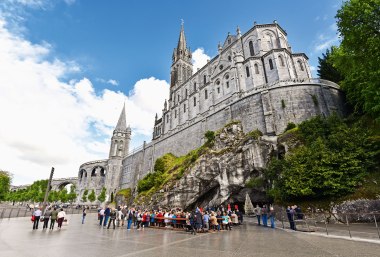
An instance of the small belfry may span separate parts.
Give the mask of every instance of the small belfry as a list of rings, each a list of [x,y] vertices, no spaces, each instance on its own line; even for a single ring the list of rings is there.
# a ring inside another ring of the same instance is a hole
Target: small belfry
[[[131,130],[130,126],[127,126],[126,121],[125,103],[122,110],[122,111],[118,120],[118,122],[113,132],[113,135],[111,139],[111,145],[109,154],[109,158],[122,157],[126,156],[128,154],[130,141],[131,137]]]

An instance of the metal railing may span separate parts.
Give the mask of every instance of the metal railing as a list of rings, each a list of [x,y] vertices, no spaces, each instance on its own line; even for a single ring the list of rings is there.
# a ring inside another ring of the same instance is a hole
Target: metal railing
[[[371,239],[380,239],[380,229],[379,225],[380,219],[380,212],[358,213],[341,213],[337,212],[333,213],[327,212],[309,212],[290,214],[283,209],[276,212],[276,216],[277,224],[284,229],[290,229],[291,222],[294,222],[296,230],[307,232],[313,232],[322,233],[328,235],[348,237],[352,238],[355,237]]]
[[[24,208],[10,208],[2,207],[4,208],[0,208],[0,219],[6,219],[24,217],[31,217],[33,213],[34,209]],[[81,208],[75,209],[77,208],[63,208],[67,215],[68,214],[82,214],[82,210]],[[99,211],[96,209],[86,209],[87,214],[88,213],[96,213]]]

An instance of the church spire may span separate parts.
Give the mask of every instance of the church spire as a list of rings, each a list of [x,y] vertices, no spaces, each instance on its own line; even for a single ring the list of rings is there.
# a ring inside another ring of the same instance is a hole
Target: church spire
[[[126,122],[125,103],[124,105],[121,113],[116,127],[115,130],[121,131],[125,131],[127,129]]]
[[[189,63],[191,63],[191,53],[190,48],[187,47],[187,44],[184,29],[184,25],[183,20],[182,20],[180,33],[177,45],[177,48],[174,49],[173,54],[173,63],[174,63],[181,59]]]
[[[184,53],[187,48],[185,35],[184,30],[184,24],[183,20],[182,20],[180,33],[177,47],[177,54],[181,53],[179,52],[182,51]]]

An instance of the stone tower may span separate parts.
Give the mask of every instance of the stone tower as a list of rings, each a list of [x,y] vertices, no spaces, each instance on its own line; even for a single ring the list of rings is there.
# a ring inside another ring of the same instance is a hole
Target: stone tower
[[[124,157],[128,154],[129,149],[129,145],[131,137],[131,128],[126,126],[126,120],[125,105],[124,105],[117,124],[113,132],[113,135],[111,139],[111,143],[108,162],[107,163],[107,174],[106,179],[105,186],[107,190],[107,200],[110,201],[112,197],[110,196],[115,194],[119,188],[120,181],[122,170],[122,161]]]
[[[182,22],[177,48],[174,49],[172,57],[171,76],[170,99],[176,102],[181,101],[181,99],[172,99],[175,96],[172,93],[173,88],[180,85],[186,81],[187,79],[191,77],[193,72],[191,49],[187,47],[183,24]]]

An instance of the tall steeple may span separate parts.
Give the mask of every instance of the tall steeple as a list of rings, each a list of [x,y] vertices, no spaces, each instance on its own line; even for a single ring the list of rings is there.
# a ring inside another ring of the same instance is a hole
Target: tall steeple
[[[116,126],[113,132],[113,135],[111,140],[111,144],[109,156],[110,158],[115,157],[120,158],[118,157],[123,157],[128,154],[129,146],[131,135],[131,129],[128,125],[128,128],[126,122],[126,118],[125,103],[122,110],[122,111],[120,115]]]
[[[181,27],[178,43],[177,46],[177,55],[181,55],[181,50],[184,53],[187,49],[186,39],[184,31],[184,26],[182,22]]]
[[[171,87],[184,82],[192,75],[193,68],[192,65],[192,56],[190,48],[187,45],[184,29],[184,25],[182,20],[181,27],[177,46],[178,47],[174,49],[172,57],[171,78]]]
[[[127,129],[126,122],[125,103],[124,105],[121,113],[116,127],[115,130],[121,131],[125,131]]]

